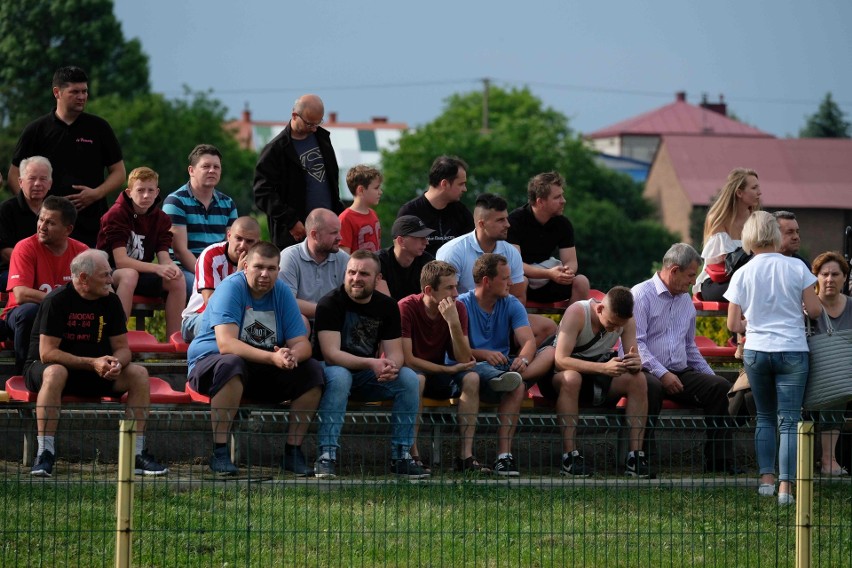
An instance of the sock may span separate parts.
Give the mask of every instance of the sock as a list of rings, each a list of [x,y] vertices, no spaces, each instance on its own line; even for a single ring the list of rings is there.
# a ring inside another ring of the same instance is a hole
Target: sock
[[[48,451],[55,455],[55,436],[37,436],[37,442],[38,446],[37,451],[37,457],[42,455],[44,451]]]
[[[285,443],[285,453],[294,451],[295,450],[299,448],[301,446],[296,445],[292,445],[288,443]]]
[[[511,453],[502,453],[498,455],[498,460],[499,460],[510,457],[511,455]]]
[[[135,455],[140,455],[144,449],[145,445],[145,435],[137,435],[135,442],[136,443],[135,448]]]
[[[228,447],[227,446],[227,443],[215,443],[214,447],[217,450]]]

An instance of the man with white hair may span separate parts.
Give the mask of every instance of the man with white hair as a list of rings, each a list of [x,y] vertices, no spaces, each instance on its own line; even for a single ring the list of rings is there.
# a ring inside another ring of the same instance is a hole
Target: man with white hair
[[[39,307],[33,326],[24,372],[27,389],[38,392],[36,407],[38,438],[38,452],[31,471],[32,476],[51,477],[55,458],[55,439],[62,394],[86,396],[118,396],[127,392],[127,418],[135,418],[137,430],[135,468],[136,475],[163,475],[169,471],[145,451],[145,425],[150,403],[149,377],[144,367],[131,363],[131,354],[128,344],[125,314],[120,301],[112,289],[112,271],[105,251],[87,250],[74,257],[70,264],[71,282],[55,289],[44,298]]]

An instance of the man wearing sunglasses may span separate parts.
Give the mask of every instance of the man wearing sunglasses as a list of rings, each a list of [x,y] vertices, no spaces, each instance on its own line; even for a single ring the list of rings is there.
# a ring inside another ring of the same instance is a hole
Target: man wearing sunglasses
[[[305,94],[295,101],[290,120],[282,132],[269,143],[261,153],[256,166],[253,188],[256,206],[267,215],[271,240],[281,249],[304,240],[306,233],[304,223],[308,213],[317,208],[331,209],[338,216],[344,208],[339,196],[339,169],[328,131],[321,127],[324,115],[324,104],[317,95]]]

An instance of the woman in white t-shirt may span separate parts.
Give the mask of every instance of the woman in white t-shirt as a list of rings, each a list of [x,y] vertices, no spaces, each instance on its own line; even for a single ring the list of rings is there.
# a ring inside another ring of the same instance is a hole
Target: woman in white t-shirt
[[[755,434],[756,451],[760,474],[759,495],[772,496],[775,492],[775,461],[778,454],[779,472],[778,503],[793,504],[792,485],[795,478],[797,444],[795,428],[801,417],[801,407],[809,371],[808,348],[802,311],[803,304],[808,315],[813,319],[821,314],[822,307],[814,289],[816,278],[799,259],[784,256],[776,252],[781,243],[780,229],[773,215],[758,210],[750,215],[742,230],[744,249],[755,255],[751,261],[733,274],[725,297],[730,303],[727,321],[728,328],[735,333],[747,332],[748,340],[745,347],[743,359],[757,410],[757,422]],[[776,441],[776,427],[780,432],[780,453]]]
[[[820,254],[812,263],[812,272],[817,278],[817,294],[833,329],[838,330],[852,329],[852,300],[842,293],[849,274],[849,264],[840,253],[831,251]],[[822,451],[821,460],[821,474],[831,476],[842,476],[849,475],[849,471],[836,461],[836,447],[847,404],[842,403],[836,406],[822,410],[819,414],[820,443]],[[813,321],[815,333],[827,333],[825,319],[821,317]]]
[[[722,301],[730,279],[725,273],[725,260],[727,255],[742,247],[741,234],[745,223],[751,213],[759,209],[761,192],[757,172],[744,168],[736,168],[730,172],[725,184],[707,214],[704,226],[704,246],[702,252],[705,264],[696,279],[695,291],[700,293],[703,300],[712,301]]]

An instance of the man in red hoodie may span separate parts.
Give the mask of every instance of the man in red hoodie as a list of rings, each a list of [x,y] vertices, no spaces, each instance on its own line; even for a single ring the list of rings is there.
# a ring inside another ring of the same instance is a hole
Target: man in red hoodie
[[[147,167],[138,167],[130,173],[126,190],[120,194],[115,203],[101,219],[101,227],[96,247],[109,253],[111,266],[133,270],[136,278],[126,286],[124,280],[117,291],[128,318],[131,310],[133,293],[154,298],[165,295],[165,311],[167,335],[180,331],[182,311],[186,303],[186,286],[183,273],[170,257],[169,250],[172,244],[171,220],[159,207],[158,173]]]

